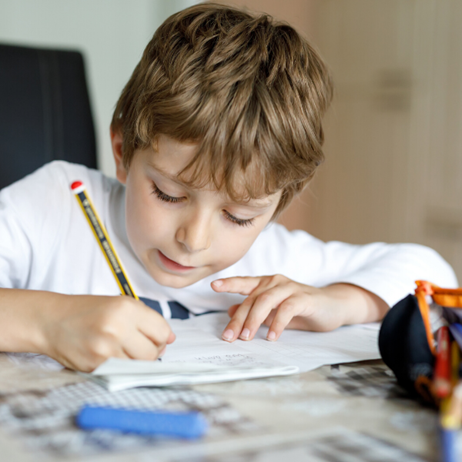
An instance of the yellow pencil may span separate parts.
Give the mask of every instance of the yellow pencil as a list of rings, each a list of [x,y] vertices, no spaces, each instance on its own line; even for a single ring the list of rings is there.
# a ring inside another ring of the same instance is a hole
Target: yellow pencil
[[[441,425],[444,429],[453,430],[460,429],[462,424],[462,381],[459,377],[460,359],[460,354],[459,347],[456,341],[452,340],[451,343],[451,373],[452,391],[450,395],[442,401],[440,409],[440,419]]]
[[[443,400],[440,407],[440,422],[442,427],[446,429],[460,429],[462,424],[462,381],[454,387],[452,394],[448,397]]]
[[[455,340],[451,340],[451,377],[452,385],[454,388],[459,381],[460,356],[459,346],[458,344]]]
[[[76,181],[70,186],[78,202],[103,253],[114,276],[122,294],[130,296],[138,300],[139,298],[135,293],[124,270],[120,260],[111,242],[106,230],[97,213],[86,191],[83,182]]]

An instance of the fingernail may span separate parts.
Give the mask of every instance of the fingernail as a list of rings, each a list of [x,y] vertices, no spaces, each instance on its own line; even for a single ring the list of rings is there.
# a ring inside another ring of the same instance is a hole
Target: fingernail
[[[158,357],[161,358],[165,353],[166,349],[164,346],[164,349],[159,353]]]
[[[214,287],[218,288],[222,286],[223,285],[223,281],[221,280],[217,280],[213,282]]]
[[[227,329],[222,335],[222,339],[228,341],[232,339],[234,335],[234,333],[231,329]]]
[[[276,333],[273,331],[269,331],[267,336],[267,340],[274,341],[276,338]]]
[[[250,330],[247,328],[245,328],[241,333],[240,338],[244,340],[247,340],[249,338],[250,334]]]

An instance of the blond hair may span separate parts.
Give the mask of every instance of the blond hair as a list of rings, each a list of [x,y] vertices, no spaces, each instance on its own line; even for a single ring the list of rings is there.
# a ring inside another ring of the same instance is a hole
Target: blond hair
[[[309,181],[324,158],[322,148],[324,138],[321,120],[331,100],[332,88],[330,74],[316,51],[289,25],[275,21],[267,14],[255,15],[219,4],[203,3],[186,9],[169,17],[154,34],[118,101],[111,124],[112,131],[120,131],[123,136],[123,162],[128,169],[135,150],[148,148],[160,133],[182,142],[198,142],[197,154],[178,176],[195,188],[211,183],[219,190],[225,190],[232,199],[238,200],[256,198],[283,190],[275,216],[281,212]]]

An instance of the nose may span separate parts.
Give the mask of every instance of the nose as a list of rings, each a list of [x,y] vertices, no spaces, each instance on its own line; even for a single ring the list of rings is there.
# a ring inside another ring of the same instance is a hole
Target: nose
[[[187,217],[183,221],[178,228],[176,235],[176,239],[189,253],[194,253],[206,250],[210,247],[212,239],[211,238],[211,217],[207,217],[207,214],[196,211],[194,211]]]

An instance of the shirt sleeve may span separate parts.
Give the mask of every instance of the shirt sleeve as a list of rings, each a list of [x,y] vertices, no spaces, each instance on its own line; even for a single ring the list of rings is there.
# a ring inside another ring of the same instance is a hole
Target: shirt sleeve
[[[26,230],[14,205],[14,201],[11,201],[10,188],[5,188],[0,193],[0,288],[25,288],[27,284],[32,256],[31,244]]]
[[[275,224],[261,234],[262,238],[251,252],[259,254],[259,269],[267,268],[263,274],[282,274],[292,279],[305,284],[321,287],[336,283],[349,283],[368,290],[383,299],[391,307],[407,295],[414,292],[416,279],[427,280],[442,287],[452,288],[457,287],[457,279],[451,266],[435,251],[425,246],[414,244],[395,244],[375,243],[364,245],[354,245],[334,241],[325,243],[303,231],[287,231],[283,226]]]
[[[64,170],[63,163],[56,161],[42,167],[33,173],[0,191],[0,288],[17,288],[26,289],[31,288],[31,281],[39,275],[45,273],[53,254],[53,250],[58,240],[56,236],[60,235],[63,219],[68,213],[65,200],[63,174]]]

